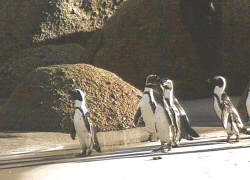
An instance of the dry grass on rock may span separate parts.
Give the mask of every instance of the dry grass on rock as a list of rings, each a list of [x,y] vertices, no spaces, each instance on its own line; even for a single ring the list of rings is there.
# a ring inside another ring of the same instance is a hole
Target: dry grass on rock
[[[85,49],[77,44],[65,44],[63,45],[51,45],[43,46],[36,48],[29,48],[21,51],[12,56],[8,61],[0,66],[0,91],[1,96],[5,95],[9,95],[19,83],[23,80],[25,76],[33,70],[38,67],[42,67],[51,65],[66,64],[72,64],[82,62],[87,63],[87,60],[84,58],[85,54]]]
[[[90,111],[90,120],[97,126],[99,131],[105,131],[122,129],[134,127],[133,120],[138,105],[141,92],[118,77],[114,74],[105,70],[94,67],[90,65],[82,64],[76,64],[74,65],[60,65],[38,68],[27,76],[20,86],[15,89],[9,100],[3,109],[0,126],[5,129],[26,130],[59,131],[68,131],[73,115],[73,103],[70,99],[69,91],[75,88],[83,89],[87,94],[87,104]]]

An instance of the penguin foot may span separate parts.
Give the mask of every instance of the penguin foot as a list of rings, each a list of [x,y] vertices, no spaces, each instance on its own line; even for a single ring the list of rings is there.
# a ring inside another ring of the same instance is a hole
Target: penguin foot
[[[91,149],[87,149],[86,153],[87,157],[89,155],[91,155],[92,151]]]
[[[93,147],[93,149],[97,152],[101,152],[101,149],[99,145],[95,144]]]
[[[232,136],[228,136],[226,140],[227,143],[230,143],[230,137]]]
[[[83,157],[86,156],[91,155],[92,151],[91,149],[84,149],[86,150],[82,150],[81,154],[79,156]]]
[[[154,149],[151,151],[155,153],[156,152],[158,152],[162,150],[162,147]]]
[[[239,142],[239,135],[236,135],[236,142]]]
[[[168,148],[168,151],[171,151],[172,149],[172,145],[170,143],[167,148]]]
[[[75,157],[85,157],[87,155],[85,154],[80,153],[80,154],[75,155]]]
[[[156,134],[150,134],[149,139],[150,142],[156,142],[157,141],[157,137]]]
[[[191,136],[189,136],[185,139],[189,140],[193,140],[195,139]]]
[[[173,147],[179,147],[180,143],[179,141],[175,141],[177,142],[173,142]]]
[[[164,149],[165,151],[165,147],[166,146],[162,145],[160,147],[152,150],[152,152],[163,152],[164,151],[165,153]]]
[[[244,127],[240,129],[240,133],[247,134],[248,132],[246,127]]]
[[[162,149],[161,152],[164,153],[168,153],[169,151],[169,149]]]

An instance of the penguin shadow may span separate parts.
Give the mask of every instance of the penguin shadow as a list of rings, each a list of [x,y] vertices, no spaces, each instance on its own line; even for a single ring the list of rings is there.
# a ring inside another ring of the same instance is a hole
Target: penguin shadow
[[[2,166],[4,166],[17,165],[29,162],[33,163],[46,161],[50,161],[68,159],[75,158],[76,153],[72,153],[72,151],[76,151],[80,149],[78,148],[70,148],[72,149],[56,150],[49,151],[43,152],[38,152],[32,153],[28,152],[24,153],[20,153],[12,155],[1,155],[0,158],[6,158],[3,160],[0,159],[0,168],[1,169],[5,169],[1,167]],[[29,157],[19,157],[17,156],[31,156]],[[51,156],[50,154],[51,152]]]
[[[135,148],[125,149],[119,151],[113,152],[102,153],[94,154],[83,157],[78,155],[81,153],[76,153],[72,154],[72,152],[68,152],[66,151],[79,150],[78,148],[74,149],[63,150],[65,154],[56,155],[56,154],[45,156],[40,156],[43,154],[33,157],[21,158],[17,160],[11,159],[13,160],[0,161],[0,169],[8,169],[26,167],[32,167],[40,165],[47,165],[63,163],[83,163],[99,161],[103,161],[119,159],[139,158],[148,157],[152,160],[156,156],[167,156],[183,154],[192,154],[199,153],[212,152],[228,150],[237,149],[250,148],[250,145],[246,146],[228,147],[221,147],[215,148],[213,147],[204,149],[194,150],[193,149],[179,152],[174,152],[174,150],[170,151],[166,153],[157,152],[159,153],[153,153],[152,150],[160,146],[158,145],[154,146],[138,147]],[[201,146],[206,144],[210,145],[214,144],[210,141],[207,141],[197,145],[197,146],[201,145]],[[186,147],[195,145],[188,144],[184,144],[179,147]],[[225,143],[224,139],[214,143]],[[250,139],[249,137],[241,139]]]
[[[5,134],[0,134],[0,139],[11,138],[17,138],[22,136],[12,135],[7,134],[9,135]]]
[[[191,147],[200,146],[213,145],[224,144],[228,144],[227,140],[226,142],[226,137],[224,136],[220,136],[220,139],[212,139],[211,141],[211,137],[207,138],[201,138],[204,139],[210,139],[208,140],[197,142],[197,140],[201,140],[199,138],[191,141],[189,141],[186,143],[181,144],[179,147]],[[228,143],[233,144],[235,144],[240,143],[235,141],[235,138],[231,138],[231,142]],[[241,136],[240,141],[242,140],[246,140],[250,139],[250,136],[246,136],[248,137],[242,137]]]

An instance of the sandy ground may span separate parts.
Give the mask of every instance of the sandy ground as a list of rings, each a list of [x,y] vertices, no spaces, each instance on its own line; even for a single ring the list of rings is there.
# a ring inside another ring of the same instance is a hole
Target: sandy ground
[[[213,111],[211,99],[199,99],[201,100],[188,101],[182,102],[190,118],[192,126],[201,134],[201,137],[192,141],[183,140],[180,147],[174,149],[168,153],[152,153],[152,149],[156,148],[160,142],[133,144],[133,145],[117,147],[115,151],[111,152],[95,153],[91,156],[87,157],[79,157],[80,150],[78,141],[72,141],[69,134],[50,132],[0,132],[0,180],[32,180],[51,179],[55,180],[74,179],[82,179],[86,178],[97,179],[154,179],[158,177],[166,179],[170,178],[207,179],[232,179],[244,177],[248,177],[247,171],[250,167],[250,135],[241,135],[241,141],[238,143],[225,143],[226,136],[220,125]],[[153,160],[153,157],[160,157],[163,159]]]
[[[13,180],[17,179],[24,180],[40,180],[44,179],[49,180],[83,179],[87,178],[96,179],[122,179],[153,179],[160,177],[166,179],[170,178],[205,179],[224,179],[247,178],[250,165],[250,136],[242,135],[239,143],[234,142],[230,143],[225,143],[225,132],[219,130],[208,133],[207,132],[198,139],[191,141],[182,141],[181,146],[167,153],[152,153],[152,149],[156,148],[160,142],[148,143],[143,143],[133,147],[108,153],[97,154],[87,157],[78,157],[74,150],[55,150],[50,152],[30,153],[18,156],[9,156],[7,160],[2,158],[0,162],[0,179],[7,180]],[[153,160],[155,156],[163,159]]]
[[[0,155],[14,154],[34,152],[45,151],[50,151],[58,149],[64,149],[68,147],[72,147],[77,148],[78,146],[78,140],[72,141],[69,135],[65,133],[49,132],[0,132]],[[217,118],[214,112],[213,107],[213,101],[210,97],[209,99],[201,99],[189,101],[185,101],[182,103],[189,117],[192,127],[204,127],[199,129],[199,131],[204,132],[213,130],[216,130],[216,127],[221,127],[221,122]],[[236,102],[236,97],[232,99]],[[212,128],[206,128],[208,127],[214,127]]]

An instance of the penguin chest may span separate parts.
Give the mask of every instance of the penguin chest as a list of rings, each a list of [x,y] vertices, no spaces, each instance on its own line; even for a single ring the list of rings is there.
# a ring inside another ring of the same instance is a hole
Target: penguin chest
[[[157,134],[160,140],[163,141],[169,141],[171,137],[170,130],[170,123],[169,123],[170,121],[167,115],[166,114],[165,110],[161,105],[157,105],[155,114],[155,118],[156,124]]]
[[[143,119],[145,123],[149,122],[154,121],[155,118],[153,110],[150,103],[150,97],[146,94],[144,95],[142,96],[144,97],[142,97],[140,105],[141,113],[143,117]]]
[[[239,132],[237,125],[235,121],[235,116],[234,118],[233,114],[229,113],[227,113],[227,117],[222,119],[224,119],[223,125],[224,123],[224,128],[225,128],[227,133],[230,134],[238,134]]]
[[[214,109],[216,114],[219,119],[221,119],[221,111],[222,113],[219,103],[215,97],[214,102]]]
[[[76,132],[77,135],[82,146],[89,146],[91,142],[91,134],[86,127],[86,126],[83,119],[82,113],[78,110],[77,109],[74,116],[74,120],[73,120]]]
[[[249,121],[250,119],[250,92],[249,90],[248,95],[246,101],[246,105]]]

